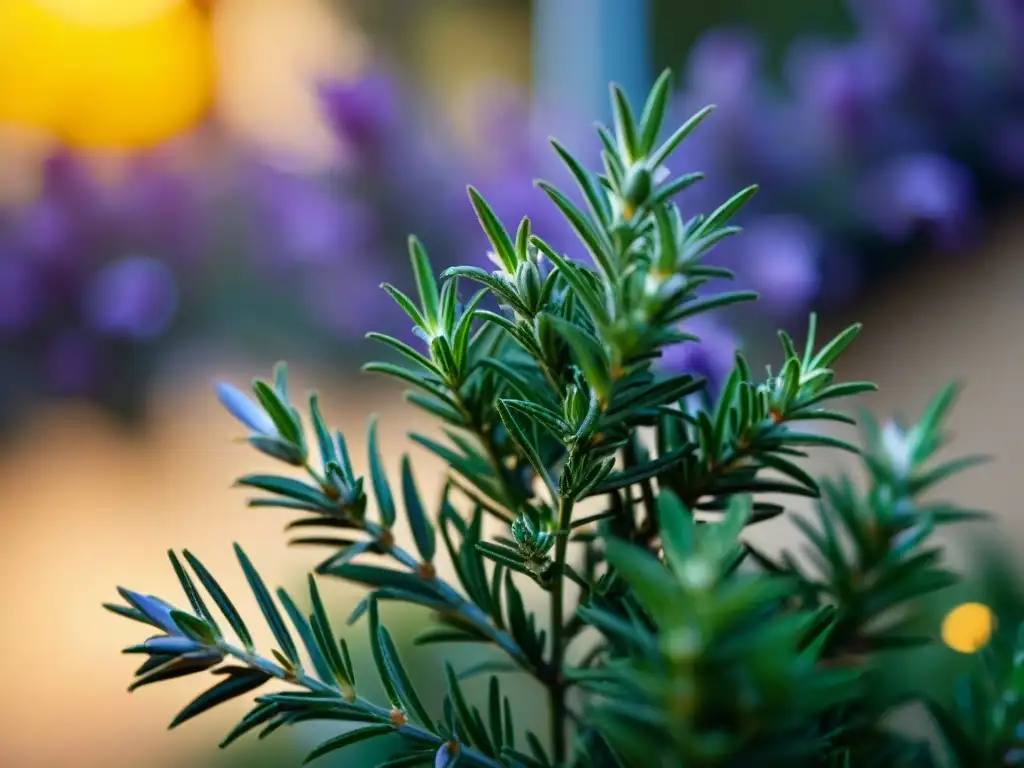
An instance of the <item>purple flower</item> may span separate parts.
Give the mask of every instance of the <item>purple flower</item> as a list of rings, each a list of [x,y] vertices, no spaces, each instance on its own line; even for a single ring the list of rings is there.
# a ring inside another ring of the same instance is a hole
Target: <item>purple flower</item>
[[[334,132],[359,153],[374,153],[382,149],[386,141],[393,137],[399,120],[399,100],[394,79],[381,71],[375,71],[351,81],[333,81],[321,83],[318,90],[323,111]]]
[[[93,392],[100,379],[103,362],[98,344],[84,332],[77,330],[64,330],[51,340],[44,351],[43,374],[46,387],[51,391],[60,395],[84,395]]]
[[[40,195],[20,216],[18,232],[21,247],[36,258],[52,262],[80,261],[83,253],[89,251],[108,224],[105,196],[101,187],[91,175],[80,159],[68,153],[59,152],[52,155],[44,162]]]
[[[989,147],[989,153],[998,173],[1006,179],[1016,183],[1024,182],[1024,113],[1009,118],[994,126],[992,138]]]
[[[263,253],[272,257],[277,266],[301,264],[329,264],[361,258],[370,237],[370,211],[349,197],[342,196],[321,178],[280,170],[269,165],[255,166],[253,180],[254,230]]]
[[[94,330],[107,335],[139,340],[153,339],[165,332],[173,319],[178,305],[178,287],[173,273],[165,262],[152,257],[134,256],[109,264],[94,277],[87,290],[83,308],[87,321]]]
[[[40,287],[29,265],[11,250],[0,247],[0,334],[15,333],[26,330],[37,318],[41,305]]]
[[[1011,61],[1019,66],[1024,60],[1024,4],[1019,0],[980,0],[982,18],[987,22],[985,26],[990,46],[994,39],[1001,39],[1009,52]]]
[[[725,326],[705,315],[699,315],[683,323],[682,330],[699,338],[698,342],[682,342],[668,346],[663,350],[659,365],[662,369],[675,374],[688,373],[706,379],[709,391],[713,393],[719,390],[732,370],[739,345],[737,337]]]
[[[729,113],[736,112],[745,113],[751,94],[760,88],[761,50],[755,36],[743,30],[723,29],[706,34],[699,40],[690,55],[687,80],[691,96],[717,105],[719,109]]]
[[[837,248],[833,246],[829,253],[822,253],[821,270],[821,287],[816,303],[836,310],[854,299],[863,286],[864,277],[860,260],[853,253],[841,248]]]
[[[808,223],[795,216],[776,215],[758,218],[746,226],[738,242],[738,270],[744,285],[760,293],[760,302],[775,318],[786,319],[804,312],[820,289],[820,275],[818,266],[820,247],[818,235]]]
[[[156,249],[174,259],[177,265],[184,267],[196,262],[206,244],[211,226],[210,217],[204,214],[201,190],[195,179],[170,171],[159,157],[144,157],[135,162],[124,180],[115,190],[114,213],[122,231],[121,239],[138,248]]]
[[[70,211],[56,201],[48,199],[44,196],[25,211],[20,221],[18,234],[21,248],[34,258],[46,261],[65,261],[73,258],[76,245],[80,241],[77,223]]]
[[[913,47],[932,40],[934,35],[940,30],[943,19],[943,12],[949,4],[932,0],[847,0],[854,17],[862,28],[870,35],[876,36],[895,46]]]
[[[921,153],[899,157],[877,170],[867,178],[863,192],[865,210],[878,233],[892,240],[903,240],[922,230],[928,234],[934,245],[944,249],[960,248],[973,230],[974,190],[971,175],[964,167],[943,155]]]
[[[836,46],[818,41],[808,41],[793,48],[788,59],[789,80],[795,94],[795,105],[802,119],[800,127],[810,140],[825,142],[822,151],[828,152],[871,145],[884,131],[885,119],[892,120],[892,114],[887,114],[886,103],[891,87],[890,73],[867,47],[856,45]]]
[[[316,325],[330,333],[346,339],[358,339],[373,330],[404,338],[407,337],[412,322],[384,290],[379,285],[389,279],[388,267],[378,259],[363,256],[326,274],[311,274],[304,282],[302,293]]]

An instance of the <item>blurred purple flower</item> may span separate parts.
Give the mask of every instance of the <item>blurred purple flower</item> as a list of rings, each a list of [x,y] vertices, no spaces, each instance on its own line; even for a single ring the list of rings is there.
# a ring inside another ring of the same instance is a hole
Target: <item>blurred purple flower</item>
[[[796,45],[790,52],[787,63],[790,84],[794,94],[794,106],[802,117],[800,138],[808,140],[827,159],[828,155],[873,146],[880,138],[892,116],[886,113],[885,102],[891,87],[890,74],[868,48],[858,45],[835,45],[816,40],[810,40]]]
[[[1019,66],[1024,63],[1024,3],[1019,0],[980,0],[981,17],[986,21],[985,27],[994,33],[988,37],[994,37],[1003,41],[1010,58]],[[993,41],[989,39],[990,46]]]
[[[345,340],[358,340],[371,330],[399,337],[407,341],[410,335],[412,322],[385,291],[379,285],[390,280],[388,264],[372,258],[359,258],[326,274],[311,274],[304,283],[302,293],[316,323],[320,328]]]
[[[173,319],[178,305],[178,287],[173,273],[165,262],[152,257],[132,256],[109,264],[94,277],[87,289],[83,308],[87,322],[94,330],[109,336],[140,340],[151,340],[165,332]]]
[[[831,252],[823,253],[820,265],[820,291],[816,303],[831,310],[839,309],[855,298],[863,288],[864,276],[860,260],[847,249],[834,246]]]
[[[11,250],[0,246],[0,335],[15,334],[30,327],[37,317],[40,309],[40,288],[28,264]]]
[[[720,29],[708,33],[697,42],[689,57],[687,82],[689,95],[697,100],[716,104],[719,110],[730,116],[746,114],[751,94],[757,92],[761,86],[760,74],[762,53],[757,38],[747,31],[735,29]]]
[[[700,338],[699,342],[682,342],[665,347],[658,366],[670,373],[688,373],[707,379],[708,389],[713,393],[718,391],[733,368],[736,352],[739,347],[738,338],[725,326],[706,315],[700,315],[689,320],[683,325],[682,330]]]
[[[954,250],[962,247],[973,230],[974,202],[974,185],[969,171],[946,156],[924,153],[899,157],[884,166],[866,179],[863,192],[865,210],[878,234],[893,240],[903,240],[923,230],[935,246],[945,250]]]
[[[275,267],[289,268],[299,264],[330,264],[345,260],[361,259],[370,239],[371,212],[362,205],[335,189],[322,178],[278,169],[261,163],[253,168],[254,228],[260,251],[271,259]]]
[[[89,394],[95,391],[101,377],[102,366],[103,362],[98,344],[88,334],[76,329],[69,329],[59,332],[47,345],[44,352],[42,369],[45,387],[54,394],[75,396]]]
[[[1010,117],[994,127],[992,139],[989,148],[990,158],[1002,175],[1011,180],[1018,183],[1024,182],[1024,114]]]
[[[42,183],[39,196],[20,216],[18,227],[21,247],[35,258],[51,262],[67,262],[81,259],[83,252],[88,253],[107,226],[106,198],[100,185],[91,175],[80,159],[66,152],[57,152],[45,160],[42,171]]]
[[[204,201],[194,181],[182,174],[171,172],[158,157],[146,157],[133,163],[125,179],[116,189],[114,213],[122,231],[121,237],[131,246],[150,249],[158,248],[161,253],[171,255],[179,268],[194,266],[207,242],[211,228],[211,222],[204,210]]]
[[[848,0],[850,11],[861,28],[870,35],[879,37],[894,46],[912,47],[931,41],[941,27],[944,11],[948,10],[949,4],[935,0]]]
[[[755,290],[760,294],[759,304],[778,320],[789,320],[804,313],[819,292],[821,279],[818,263],[821,246],[819,234],[805,221],[798,217],[789,215],[763,216],[748,224],[737,242],[737,268],[743,287]]]
[[[399,100],[394,79],[381,71],[375,71],[352,80],[334,80],[321,83],[318,89],[323,111],[334,132],[360,154],[374,154],[386,148],[387,141],[393,138],[400,117]]]

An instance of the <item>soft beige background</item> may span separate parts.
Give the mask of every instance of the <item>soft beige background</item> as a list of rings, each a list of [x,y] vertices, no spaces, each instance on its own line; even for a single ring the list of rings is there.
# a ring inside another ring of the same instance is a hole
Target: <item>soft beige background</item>
[[[136,660],[120,657],[118,649],[141,638],[136,626],[101,611],[100,602],[116,598],[115,584],[172,596],[178,588],[164,554],[167,547],[190,547],[235,594],[255,631],[263,631],[231,552],[231,541],[242,543],[270,582],[297,587],[317,552],[286,549],[281,531],[288,513],[244,508],[245,491],[230,488],[235,476],[271,465],[231,440],[240,433],[216,404],[208,387],[214,374],[227,374],[239,382],[264,371],[249,367],[221,370],[210,369],[158,394],[156,416],[146,434],[132,438],[87,411],[54,408],[0,457],[0,481],[4,495],[0,580],[4,608],[0,646],[0,765],[22,766],[171,766],[196,764],[190,756],[210,751],[241,705],[201,719],[170,735],[163,728],[180,706],[199,690],[194,679],[158,685],[129,696],[124,692]],[[941,382],[957,377],[969,383],[952,422],[959,452],[992,451],[1000,459],[985,470],[970,472],[948,484],[948,494],[963,502],[998,510],[1005,538],[1019,545],[1024,531],[1017,511],[1019,454],[1024,423],[1020,402],[1024,326],[1020,295],[1024,285],[1024,260],[1018,259],[1024,228],[1010,216],[979,253],[951,261],[934,261],[878,294],[857,313],[867,326],[840,369],[843,377],[876,379],[882,390],[864,402],[879,414],[900,411],[914,417]],[[373,388],[327,387],[323,394],[327,418],[345,431],[361,464],[366,413],[380,410],[383,448],[393,472],[404,444],[401,435],[421,418],[375,380]],[[296,393],[328,379],[311,372],[296,374]],[[432,496],[441,474],[421,470],[422,491]],[[815,469],[830,470],[842,461],[835,453],[818,456]],[[328,595],[341,603],[353,599],[330,584]],[[771,533],[780,543],[786,531],[777,527]]]

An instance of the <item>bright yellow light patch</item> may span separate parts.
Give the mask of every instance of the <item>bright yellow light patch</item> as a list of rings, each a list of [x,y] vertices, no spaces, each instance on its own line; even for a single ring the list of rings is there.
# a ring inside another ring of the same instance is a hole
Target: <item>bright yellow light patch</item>
[[[0,121],[47,131],[73,147],[133,150],[160,143],[196,125],[208,110],[214,90],[214,59],[208,19],[193,2],[157,0],[81,0],[0,0]]]
[[[189,0],[35,0],[35,2],[59,17],[74,23],[91,26],[128,26],[147,21],[162,14],[175,5],[185,3]]]
[[[968,654],[977,652],[988,643],[995,629],[995,618],[990,608],[980,603],[965,603],[956,607],[947,614],[942,622],[941,635],[944,643],[957,652]]]

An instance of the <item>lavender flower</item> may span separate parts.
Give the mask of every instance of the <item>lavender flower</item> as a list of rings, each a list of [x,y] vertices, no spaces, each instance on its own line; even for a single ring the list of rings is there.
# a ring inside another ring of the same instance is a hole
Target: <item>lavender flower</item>
[[[966,169],[944,156],[932,154],[918,154],[897,158],[867,178],[864,189],[865,210],[878,233],[890,239],[903,240],[923,230],[937,247],[949,250],[962,247],[971,231],[974,202],[974,191],[970,174]]]
[[[393,77],[381,71],[375,71],[354,80],[322,82],[318,90],[324,114],[335,133],[349,143],[359,158],[365,159],[387,149],[398,128],[400,112],[399,98]]]
[[[179,309],[193,287],[202,284],[200,255],[206,244],[210,223],[198,199],[195,178],[172,171],[164,160],[155,156],[136,159],[119,181],[101,181],[77,155],[61,150],[45,161],[39,197],[23,207],[0,214],[0,335],[5,343],[0,362],[23,391],[93,398],[122,410],[140,403],[154,357],[139,357],[140,344],[149,348],[170,341]]]
[[[680,342],[665,349],[660,360],[660,368],[673,373],[689,373],[707,380],[707,389],[713,393],[718,391],[731,371],[739,344],[738,338],[725,326],[705,315],[699,315],[686,323],[683,327],[684,331],[699,338],[701,343],[687,342]]]
[[[30,266],[10,248],[0,246],[0,338],[12,336],[29,328],[39,314],[41,297],[41,288]]]
[[[132,256],[105,266],[92,280],[86,290],[84,311],[86,322],[96,331],[104,335],[139,340],[151,340],[164,333],[172,321],[178,306],[178,288],[175,276],[165,261],[146,256]]]
[[[42,368],[43,382],[48,391],[54,394],[66,396],[82,396],[92,394],[98,387],[102,380],[103,358],[98,341],[81,330],[75,329],[65,329],[57,332],[46,345],[43,352]]]
[[[821,279],[819,265],[821,247],[818,235],[808,223],[795,216],[776,215],[757,218],[745,228],[744,237],[738,240],[739,260],[737,268],[747,286],[761,294],[761,299],[772,316],[784,320],[790,320],[804,316],[819,291]]]

